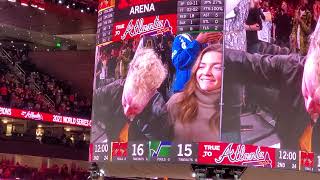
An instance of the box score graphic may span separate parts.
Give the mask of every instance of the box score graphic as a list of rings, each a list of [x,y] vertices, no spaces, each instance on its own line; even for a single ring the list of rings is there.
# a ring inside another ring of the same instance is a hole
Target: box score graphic
[[[150,160],[163,162],[167,162],[170,161],[170,155],[172,143],[168,141],[150,141],[149,144],[149,156]]]
[[[282,149],[277,149],[276,152],[276,167],[281,169],[298,170],[299,160],[299,151],[286,150]]]
[[[308,152],[300,151],[299,158],[299,170],[309,171],[313,171],[315,159],[315,156],[313,152]]]
[[[145,143],[140,142],[132,141],[134,142],[129,142],[128,147],[128,156],[127,160],[130,161],[148,161],[149,157],[148,158],[148,153],[149,143],[147,142],[143,142]]]
[[[95,144],[90,144],[89,149],[89,160],[92,161],[98,162],[109,161],[109,152],[110,154],[109,148],[109,144],[107,143],[99,143]]]
[[[198,144],[196,143],[188,143],[184,144],[180,143],[174,143],[172,144],[171,153],[171,161],[179,163],[191,163],[189,164],[197,163],[198,153]]]
[[[111,145],[112,150],[111,155],[111,160],[114,161],[114,160],[117,161],[117,160],[120,161],[125,161],[127,160],[128,150],[128,143],[126,142],[112,142]]]
[[[104,162],[108,161],[117,162],[131,162],[135,161],[146,162],[181,163],[188,164],[195,164],[193,163],[207,164],[235,165],[249,167],[280,168],[279,169],[297,170],[315,172],[320,172],[320,154],[316,154],[312,152],[295,151],[282,149],[277,149],[266,147],[229,143],[211,142],[189,143],[185,144],[169,142],[170,141],[158,141],[138,142],[134,141],[132,142],[111,142],[111,144],[106,143],[90,144],[89,153],[89,160],[95,162]]]
[[[230,143],[219,143],[209,142],[207,143],[199,143],[198,156],[198,162],[201,164],[216,164],[233,165],[237,165],[251,167],[262,167],[271,168],[275,167],[275,149],[266,147],[262,147],[250,145],[245,145]]]
[[[179,33],[189,32],[196,31],[194,32],[201,31],[222,31],[224,24],[224,0],[187,0],[189,1],[182,0],[178,0],[177,17],[177,26],[178,24],[177,31]]]

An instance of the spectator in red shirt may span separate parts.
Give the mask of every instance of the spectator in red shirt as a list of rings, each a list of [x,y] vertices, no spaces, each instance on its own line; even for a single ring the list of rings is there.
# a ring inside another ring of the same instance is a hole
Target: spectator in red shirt
[[[7,105],[8,101],[8,89],[6,85],[4,84],[3,84],[0,89],[0,93],[2,97],[2,99]]]

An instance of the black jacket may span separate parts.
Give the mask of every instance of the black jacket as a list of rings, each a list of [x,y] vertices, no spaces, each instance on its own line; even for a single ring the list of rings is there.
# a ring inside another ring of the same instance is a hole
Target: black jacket
[[[260,8],[251,8],[249,11],[248,18],[247,16],[246,24],[249,25],[259,24],[260,28],[261,31],[262,29],[262,23],[261,18],[265,19],[265,17]],[[246,31],[247,43],[248,46],[252,45],[258,42],[259,42],[257,31]]]
[[[240,114],[240,110],[236,111],[234,107],[239,103],[238,94],[228,94],[227,91],[236,92],[239,84],[252,85],[269,88],[273,88],[279,91],[278,99],[273,103],[274,107],[269,107],[272,109],[272,113],[276,118],[276,131],[281,141],[281,148],[295,149],[299,149],[299,138],[302,134],[307,124],[311,122],[309,114],[305,111],[304,100],[301,89],[305,58],[297,54],[279,55],[280,51],[269,51],[268,54],[274,54],[272,55],[249,54],[245,52],[232,50],[226,50],[224,62],[225,63],[224,80],[224,111],[223,115],[229,114],[230,109]],[[236,117],[230,118],[223,116],[222,132],[233,132],[238,135],[235,127],[229,124],[235,122],[239,125],[240,117]],[[313,150],[320,152],[319,146],[320,141],[313,143]],[[315,135],[318,133],[314,133],[313,141],[315,142]],[[228,138],[223,135],[222,135],[223,138]]]
[[[107,137],[108,140],[114,141],[118,140],[119,134],[124,125],[128,121],[123,112],[122,101],[122,96],[125,80],[121,79],[113,82],[105,86],[94,91],[93,98],[93,129],[99,132],[93,133],[95,137],[92,137],[93,142],[96,138],[97,142],[99,138],[98,136],[102,136]],[[130,125],[129,132],[129,141],[146,140],[168,140],[170,137],[170,133],[171,129],[169,128],[167,118],[167,114],[165,110],[165,102],[161,94],[157,92],[152,98],[149,103],[145,108],[143,112],[136,116],[134,120]]]

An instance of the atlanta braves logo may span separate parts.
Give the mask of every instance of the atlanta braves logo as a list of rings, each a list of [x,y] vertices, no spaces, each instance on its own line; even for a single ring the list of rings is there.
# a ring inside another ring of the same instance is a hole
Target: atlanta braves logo
[[[134,20],[131,19],[128,24],[125,31],[121,37],[122,40],[126,39],[127,36],[133,37],[139,35],[143,35],[162,34],[166,32],[171,32],[172,34],[172,28],[168,19],[160,19],[160,17],[158,16],[156,16],[153,22],[146,24],[144,24],[144,20],[143,18],[137,19],[135,23],[134,24]]]
[[[221,155],[217,158],[215,158],[215,163],[222,163],[226,158],[229,162],[234,163],[242,163],[242,165],[248,165],[264,167],[272,167],[272,161],[268,152],[262,152],[260,146],[256,148],[255,152],[246,152],[246,146],[244,145],[236,145],[236,147],[233,147],[234,143],[230,143],[225,149]]]

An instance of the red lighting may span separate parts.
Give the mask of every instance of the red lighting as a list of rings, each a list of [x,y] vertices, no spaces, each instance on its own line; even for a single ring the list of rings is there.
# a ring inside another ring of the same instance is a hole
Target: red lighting
[[[60,115],[56,115],[40,112],[31,111],[27,110],[16,109],[12,108],[0,107],[0,117],[9,117],[30,120],[41,121],[46,122],[50,122],[64,124],[78,126],[87,127],[91,127],[91,120],[73,117],[62,116]]]

